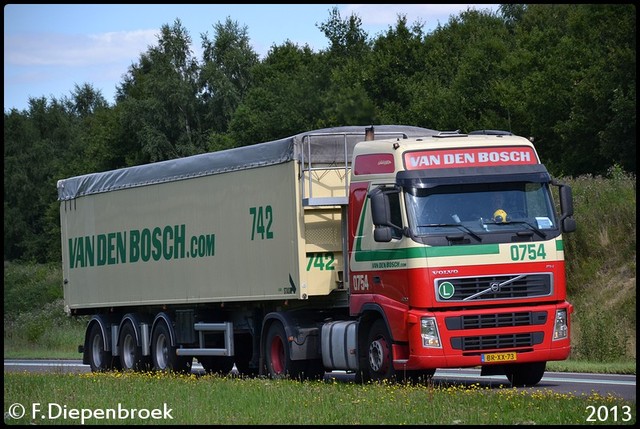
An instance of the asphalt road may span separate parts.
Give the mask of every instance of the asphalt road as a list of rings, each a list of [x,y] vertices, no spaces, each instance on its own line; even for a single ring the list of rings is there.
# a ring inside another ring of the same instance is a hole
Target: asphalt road
[[[518,388],[535,391],[546,391],[551,390],[557,393],[573,394],[577,396],[588,395],[595,393],[605,396],[609,395],[636,402],[636,376],[634,375],[546,372],[540,383],[534,387]],[[435,384],[441,386],[464,386],[479,385],[484,388],[498,389],[503,388],[511,388],[506,376],[486,376],[480,377],[480,369],[438,369],[432,379]],[[89,366],[82,364],[81,360],[24,360],[4,359],[4,371],[63,373],[75,373],[90,372]],[[325,373],[325,379],[335,378],[340,381],[349,382],[353,381],[354,375],[339,371]],[[202,367],[198,364],[194,364],[192,371],[198,374],[204,373]]]

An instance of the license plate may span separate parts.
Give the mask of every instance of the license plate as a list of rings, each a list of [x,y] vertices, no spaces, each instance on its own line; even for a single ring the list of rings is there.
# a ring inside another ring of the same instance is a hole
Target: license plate
[[[482,354],[481,358],[483,362],[489,363],[496,362],[502,362],[513,361],[517,360],[517,356],[516,352],[508,352],[504,353],[496,353]]]

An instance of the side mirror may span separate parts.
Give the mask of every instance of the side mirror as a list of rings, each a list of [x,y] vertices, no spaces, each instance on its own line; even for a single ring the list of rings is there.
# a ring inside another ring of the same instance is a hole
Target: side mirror
[[[569,185],[558,183],[559,189],[561,216],[560,220],[561,224],[561,230],[565,233],[569,233],[575,231],[577,227],[576,221],[572,217],[574,213],[572,191],[571,187]]]
[[[562,232],[567,233],[573,232],[576,230],[577,226],[575,219],[574,220],[571,216],[566,218],[562,219],[561,224]]]
[[[390,242],[392,239],[394,229],[401,229],[401,227],[392,223],[391,206],[389,195],[400,192],[399,188],[386,188],[379,187],[370,191],[369,195],[371,205],[372,221],[375,227],[374,234],[374,240],[377,242]]]
[[[374,230],[374,241],[379,242],[390,242],[392,239],[392,228],[388,226],[376,226]]]
[[[571,187],[569,185],[561,184],[559,186],[560,204],[563,217],[568,217],[573,216],[574,212],[573,206],[572,191]]]
[[[382,188],[375,188],[368,194],[371,202],[372,218],[373,223],[376,227],[383,226],[392,226],[391,221],[391,212],[389,199],[387,194],[383,190]]]

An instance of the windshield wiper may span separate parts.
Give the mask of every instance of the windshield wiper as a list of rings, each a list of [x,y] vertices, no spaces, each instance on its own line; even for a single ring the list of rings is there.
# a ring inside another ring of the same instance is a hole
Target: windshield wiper
[[[545,239],[547,238],[546,234],[539,229],[528,221],[520,220],[510,220],[506,222],[497,222],[489,219],[485,220],[481,218],[481,223],[482,221],[483,226],[487,224],[498,225],[519,224],[523,224],[527,226],[530,230],[534,232],[542,238]]]
[[[540,236],[541,238],[546,239],[546,234],[543,232],[538,228],[529,222],[525,221],[511,221],[507,223],[522,224],[523,224],[527,226],[534,232]]]
[[[464,225],[455,223],[440,223],[436,224],[432,224],[418,225],[419,229],[421,227],[455,227],[461,229],[480,242],[483,241],[481,237],[475,233],[469,228]]]

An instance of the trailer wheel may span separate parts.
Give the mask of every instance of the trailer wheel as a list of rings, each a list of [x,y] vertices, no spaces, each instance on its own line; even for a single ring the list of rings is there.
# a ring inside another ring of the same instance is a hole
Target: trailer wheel
[[[276,379],[288,377],[291,378],[298,378],[300,371],[301,361],[292,361],[290,358],[290,352],[284,326],[278,322],[274,322],[269,328],[268,333],[266,338],[264,354],[267,368],[267,373],[270,378]]]
[[[143,356],[141,348],[137,344],[135,332],[134,328],[131,322],[126,322],[122,328],[120,334],[119,348],[120,350],[120,360],[123,370],[131,370],[138,371],[148,369],[149,365],[149,359]]]
[[[165,322],[159,322],[155,328],[152,335],[151,353],[153,368],[156,371],[187,373],[191,371],[192,357],[179,356],[175,353],[178,348],[171,346],[171,339],[169,329]]]
[[[505,372],[513,387],[535,386],[542,378],[546,368],[546,362],[536,362],[532,363],[514,364],[509,364],[506,368]]]
[[[88,340],[88,354],[89,362],[92,372],[101,372],[110,370],[114,367],[112,363],[113,357],[109,351],[104,350],[105,339],[98,323],[93,323],[90,330]]]
[[[365,379],[369,379],[373,381],[380,381],[386,379],[391,379],[395,374],[392,361],[392,346],[391,337],[383,319],[379,319],[372,324],[367,341],[367,352],[368,364],[365,371],[368,371],[368,378],[365,373]]]

